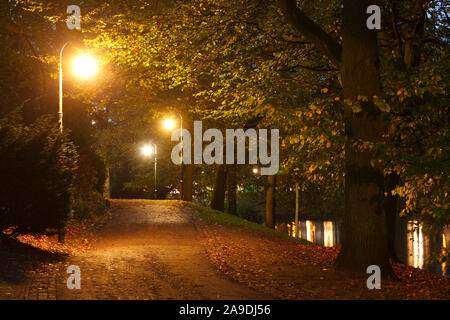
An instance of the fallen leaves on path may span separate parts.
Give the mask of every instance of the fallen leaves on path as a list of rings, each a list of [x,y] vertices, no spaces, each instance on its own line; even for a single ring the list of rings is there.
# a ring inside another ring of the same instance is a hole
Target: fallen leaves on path
[[[98,229],[106,220],[110,216],[106,215],[105,216],[99,217],[97,221],[71,221],[65,228],[65,235],[63,243],[58,242],[56,234],[51,236],[43,234],[36,235],[36,234],[17,235],[17,239],[21,242],[51,253],[59,253],[72,255],[79,254],[91,249]],[[10,227],[10,228],[3,230],[2,233],[7,235],[12,233],[15,227]]]

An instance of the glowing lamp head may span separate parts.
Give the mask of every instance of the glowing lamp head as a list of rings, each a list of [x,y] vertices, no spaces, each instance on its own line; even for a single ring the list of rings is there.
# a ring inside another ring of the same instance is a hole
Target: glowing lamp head
[[[169,119],[167,119],[166,121],[165,119],[163,126],[164,124],[164,128],[168,130],[172,130],[175,126],[175,122],[173,120]]]
[[[254,174],[258,174],[259,171],[258,168],[253,168],[253,170],[252,170]]]
[[[153,153],[153,148],[151,146],[147,145],[142,147],[141,152],[143,155],[147,157],[152,155]]]
[[[88,78],[93,76],[97,71],[98,67],[96,62],[95,59],[89,56],[80,56],[75,59],[73,65],[74,72],[80,77],[84,78]]]

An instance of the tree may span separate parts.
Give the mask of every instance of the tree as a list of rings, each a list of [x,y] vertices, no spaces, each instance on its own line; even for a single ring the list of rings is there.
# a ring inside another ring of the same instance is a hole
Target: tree
[[[227,198],[228,208],[227,212],[234,215],[237,215],[237,180],[236,165],[229,165],[227,168]]]
[[[220,164],[216,165],[215,181],[212,199],[211,202],[211,208],[216,209],[214,210],[224,211],[224,204],[226,188],[227,173],[226,169],[226,165],[222,164]]]
[[[276,176],[274,175],[271,175],[267,176],[266,199],[266,217],[265,226],[268,228],[275,229],[276,217],[275,218],[276,198],[275,196],[276,192]]]
[[[382,141],[382,123],[381,114],[372,101],[372,97],[380,95],[381,91],[378,54],[377,34],[366,26],[366,9],[374,3],[370,1],[345,0],[343,4],[343,23],[342,46],[316,23],[307,17],[297,6],[297,0],[280,0],[279,4],[286,19],[307,39],[312,42],[327,55],[333,65],[341,70],[344,95],[346,100],[345,115],[345,128],[347,139],[345,150],[345,211],[344,215],[342,248],[337,261],[337,266],[362,273],[371,264],[379,265],[386,275],[391,273],[387,240],[386,211],[382,206],[384,195],[384,181],[383,168],[378,164],[372,164],[376,158],[376,152],[370,145]],[[352,108],[353,104],[358,104],[361,110]],[[363,97],[364,102],[358,101]]]

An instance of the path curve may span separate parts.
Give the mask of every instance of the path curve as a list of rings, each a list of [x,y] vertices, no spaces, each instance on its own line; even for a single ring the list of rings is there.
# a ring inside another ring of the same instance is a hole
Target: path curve
[[[58,278],[55,291],[57,299],[259,299],[270,299],[271,297],[253,290],[242,284],[227,278],[210,263],[205,251],[203,233],[196,227],[194,210],[182,206],[178,201],[160,200],[111,200],[112,217],[97,235],[93,250],[70,258],[59,265]],[[68,290],[66,284],[67,275],[66,268],[70,265],[78,265],[81,271],[81,290]]]

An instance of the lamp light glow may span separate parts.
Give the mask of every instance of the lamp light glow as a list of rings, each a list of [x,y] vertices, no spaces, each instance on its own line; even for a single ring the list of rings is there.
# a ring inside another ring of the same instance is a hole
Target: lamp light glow
[[[73,65],[73,69],[74,71],[79,77],[86,78],[92,77],[93,75],[97,73],[98,66],[96,60],[90,56],[85,55],[83,56],[77,57],[74,61]]]
[[[170,130],[172,130],[175,126],[175,121],[171,119],[166,119],[163,124],[165,129]]]
[[[147,145],[142,147],[141,152],[144,156],[150,156],[152,155],[154,151],[152,147],[153,146]]]

